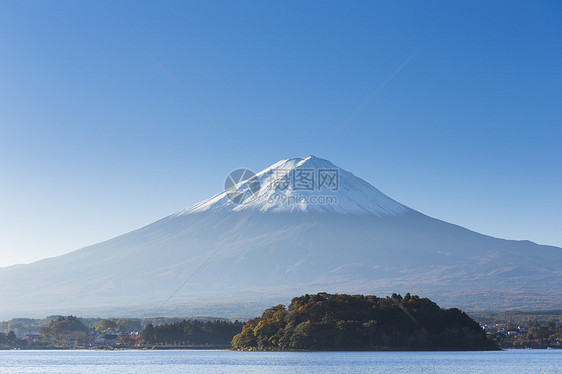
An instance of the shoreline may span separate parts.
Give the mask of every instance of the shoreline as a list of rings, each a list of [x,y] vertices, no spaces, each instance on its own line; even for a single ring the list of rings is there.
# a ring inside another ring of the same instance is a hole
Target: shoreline
[[[410,349],[389,349],[367,350],[360,350],[356,349],[352,350],[240,350],[229,347],[210,346],[154,346],[132,347],[112,347],[109,346],[105,347],[44,347],[22,348],[0,348],[0,351],[154,351],[159,350],[163,351],[170,350],[209,350],[239,352],[300,352],[304,353],[311,352],[486,352],[509,351],[532,350],[560,350],[562,347],[520,348],[505,348],[493,349],[471,350],[452,350],[443,349],[439,350],[421,349],[414,350]]]

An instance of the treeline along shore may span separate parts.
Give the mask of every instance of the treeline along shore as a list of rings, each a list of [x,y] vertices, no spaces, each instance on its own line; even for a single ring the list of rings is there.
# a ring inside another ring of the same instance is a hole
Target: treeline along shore
[[[560,348],[562,344],[562,311],[508,312],[472,312],[478,322],[456,308],[443,309],[429,299],[407,294],[403,297],[396,294],[383,298],[371,296],[319,293],[294,298],[288,306],[278,305],[264,311],[261,316],[244,322],[210,317],[188,318],[80,318],[73,316],[50,316],[43,319],[18,318],[0,323],[0,349],[199,349],[203,348],[247,350],[454,350],[491,350],[501,348]]]

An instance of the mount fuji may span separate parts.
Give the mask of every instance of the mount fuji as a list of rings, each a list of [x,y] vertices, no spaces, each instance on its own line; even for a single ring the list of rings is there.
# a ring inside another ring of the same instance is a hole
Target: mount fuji
[[[256,174],[244,174],[226,191],[144,227],[109,240],[60,256],[22,265],[0,268],[0,318],[42,316],[56,313],[88,316],[209,315],[229,317],[250,317],[274,303],[286,303],[294,296],[315,292],[386,294],[408,292],[431,298],[443,306],[454,306],[469,310],[520,308],[537,309],[562,307],[562,248],[535,244],[529,241],[505,240],[483,235],[427,216],[403,205],[387,196],[367,182],[323,159],[309,156],[283,160]]]

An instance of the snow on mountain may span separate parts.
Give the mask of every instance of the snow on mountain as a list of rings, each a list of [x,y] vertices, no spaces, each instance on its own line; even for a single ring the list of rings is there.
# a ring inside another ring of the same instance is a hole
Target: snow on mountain
[[[393,200],[365,181],[325,160],[314,156],[309,156],[305,158],[293,158],[280,161],[256,174],[256,180],[259,184],[259,191],[241,205],[232,201],[227,190],[190,207],[178,213],[179,215],[224,209],[235,211],[256,210],[263,212],[291,212],[296,211],[329,212],[349,214],[372,214],[377,216],[390,215],[399,215],[407,212],[409,208]],[[237,184],[237,188],[242,194],[249,189],[248,179]],[[297,185],[299,178],[303,178],[302,185]],[[332,183],[327,182],[328,177]]]

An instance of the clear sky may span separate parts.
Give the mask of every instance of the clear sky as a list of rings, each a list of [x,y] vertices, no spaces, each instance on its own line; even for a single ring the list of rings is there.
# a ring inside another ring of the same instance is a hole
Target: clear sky
[[[431,216],[494,236],[562,246],[562,2],[558,1],[467,1],[253,1],[148,2],[132,1],[0,1],[0,267],[65,253],[138,228],[221,191],[227,173],[243,166],[258,171],[283,158],[302,157],[314,153],[358,175],[398,201]],[[152,56],[179,80],[250,153],[246,155],[152,60]],[[372,93],[388,82],[322,149],[315,150]]]

